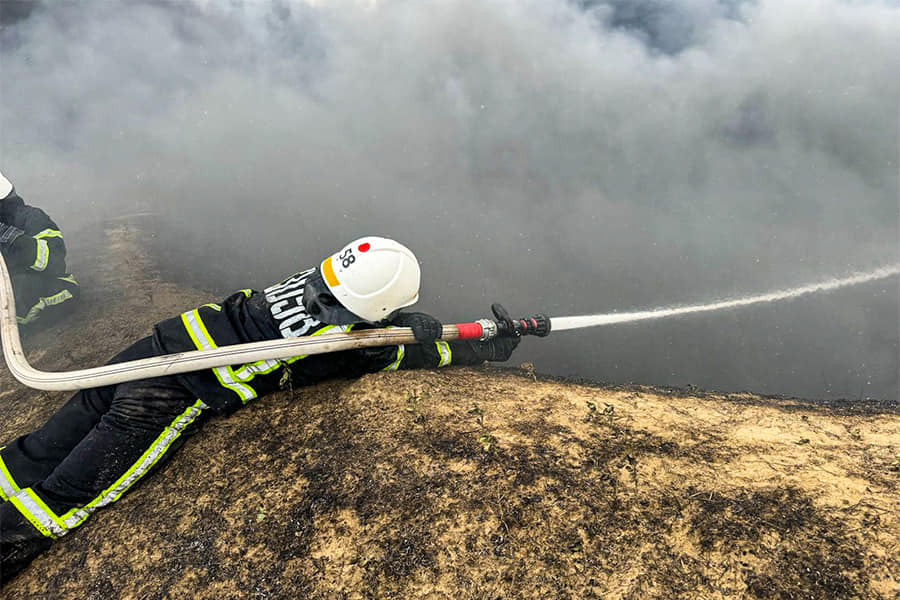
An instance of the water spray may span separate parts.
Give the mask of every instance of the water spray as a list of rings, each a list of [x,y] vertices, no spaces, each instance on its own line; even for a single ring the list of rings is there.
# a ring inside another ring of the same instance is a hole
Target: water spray
[[[411,329],[406,327],[387,328],[307,337],[277,339],[167,355],[87,369],[59,372],[39,371],[29,364],[22,348],[15,313],[14,293],[5,261],[0,254],[0,340],[5,359],[12,375],[24,385],[37,389],[55,391],[84,389],[154,377],[266,360],[278,360],[300,355],[318,354],[371,347],[416,343]],[[776,292],[700,305],[653,309],[648,311],[551,318],[543,314],[515,319],[499,304],[492,305],[493,319],[480,319],[474,322],[444,325],[441,340],[487,340],[500,336],[533,336],[546,337],[551,332],[714,311],[790,299],[813,293],[824,292],[883,279],[900,274],[900,265],[893,265],[843,278]]]
[[[711,303],[676,307],[660,308],[637,312],[615,313],[564,317],[552,319],[553,330],[558,331],[665,318],[697,313],[717,311],[759,304],[793,299],[810,294],[830,291],[884,279],[900,274],[900,264],[882,267],[868,272],[856,273],[844,278],[834,278],[823,282],[736,299],[723,300]]]

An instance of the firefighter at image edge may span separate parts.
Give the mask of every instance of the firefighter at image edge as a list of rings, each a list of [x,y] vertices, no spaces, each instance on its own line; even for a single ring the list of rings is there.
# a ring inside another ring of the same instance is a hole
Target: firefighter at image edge
[[[80,296],[78,283],[66,269],[66,249],[61,232],[54,221],[41,209],[25,204],[8,179],[0,172],[0,249],[9,269],[16,299],[17,320],[22,333],[27,334],[39,327],[52,324],[67,314]]]
[[[209,303],[154,325],[153,334],[133,344],[111,360],[110,364],[160,355],[271,339],[299,337],[393,325],[411,327],[417,344],[359,349],[223,367],[79,391],[38,430],[10,441],[0,452],[0,581],[7,581],[56,540],[79,526],[97,509],[117,500],[179,447],[184,438],[212,416],[230,414],[256,398],[287,387],[311,385],[331,377],[355,377],[369,372],[475,364],[508,360],[519,341],[518,335],[482,341],[438,341],[443,325],[429,314],[398,311],[417,302],[420,279],[419,263],[410,250],[394,240],[364,236],[314,266],[262,291],[242,289],[219,303]]]

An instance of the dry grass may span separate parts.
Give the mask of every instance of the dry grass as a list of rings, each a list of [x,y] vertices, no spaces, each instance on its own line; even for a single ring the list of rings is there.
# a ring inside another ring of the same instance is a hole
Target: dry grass
[[[0,593],[9,598],[542,598],[768,598],[777,599],[898,598],[900,588],[900,415],[895,409],[835,410],[792,400],[636,388],[620,389],[536,379],[527,371],[472,368],[378,374],[267,397],[227,419],[210,421],[160,472],[57,544]],[[41,334],[60,338],[58,347],[32,353],[42,367],[60,369],[96,364],[149,330],[150,323],[209,298],[156,281],[141,256],[139,235],[121,228],[109,232],[116,253],[106,270],[81,273],[89,299],[104,288],[121,296],[112,315],[87,307],[68,327]],[[38,425],[67,395],[24,390],[0,369],[0,438],[7,439]],[[123,285],[122,268],[140,276]],[[37,336],[34,347],[49,345],[50,338]]]

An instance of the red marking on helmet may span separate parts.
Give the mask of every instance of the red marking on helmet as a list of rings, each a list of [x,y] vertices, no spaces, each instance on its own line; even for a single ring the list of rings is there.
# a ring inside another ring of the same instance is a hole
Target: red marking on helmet
[[[371,247],[369,243],[368,242],[361,244],[360,244],[357,249],[361,252],[367,252],[370,248]]]

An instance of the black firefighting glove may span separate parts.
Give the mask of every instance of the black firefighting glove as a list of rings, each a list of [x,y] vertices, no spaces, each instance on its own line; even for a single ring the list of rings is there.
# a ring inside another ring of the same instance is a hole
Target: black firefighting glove
[[[500,336],[487,341],[472,341],[468,342],[477,357],[481,360],[497,362],[503,362],[509,359],[521,340],[521,336]]]
[[[24,231],[16,227],[0,222],[0,246],[11,246],[18,238],[24,234]]]
[[[442,324],[435,318],[425,313],[413,312],[404,313],[400,312],[388,322],[392,325],[412,328],[413,333],[417,341],[421,343],[432,342],[441,337],[442,333]]]

